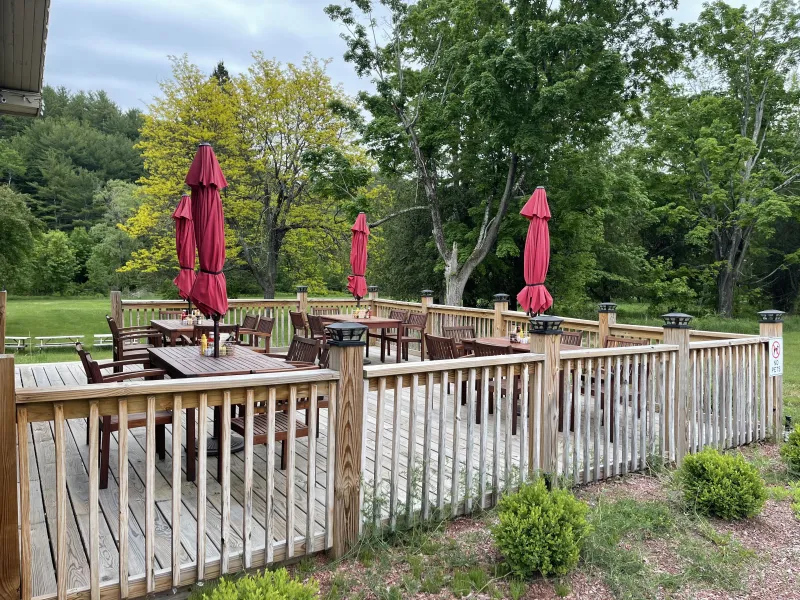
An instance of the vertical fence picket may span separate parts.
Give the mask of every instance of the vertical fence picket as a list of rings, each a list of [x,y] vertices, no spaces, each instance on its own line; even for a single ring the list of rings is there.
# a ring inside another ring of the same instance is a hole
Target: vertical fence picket
[[[519,459],[520,463],[519,467],[520,479],[520,483],[525,483],[528,478],[528,450],[527,445],[529,440],[528,435],[529,388],[530,380],[530,365],[526,364],[522,366],[522,373],[520,406]]]
[[[99,466],[98,462],[99,450],[99,407],[97,401],[91,401],[89,405],[89,436],[90,440],[89,449],[89,532],[90,594],[91,600],[99,600],[100,594],[99,521],[99,481],[98,474]]]
[[[389,509],[390,527],[393,532],[396,529],[397,507],[399,491],[400,451],[401,427],[401,405],[403,377],[400,375],[395,378],[395,384],[393,398],[392,445],[390,499]]]
[[[624,355],[624,366],[621,374],[623,386],[622,403],[622,431],[620,432],[622,437],[622,474],[628,474],[629,458],[629,418],[630,386],[631,370],[630,355]]]
[[[268,565],[274,563],[274,545],[273,540],[275,536],[274,516],[275,504],[274,498],[275,494],[275,464],[276,442],[275,438],[277,393],[275,387],[270,387],[268,391],[266,411],[267,411],[267,431],[265,484],[266,488],[265,507],[265,521],[264,525],[265,535],[265,560]]]
[[[416,453],[416,419],[417,421],[416,409],[419,379],[419,375],[415,373],[412,376],[410,393],[409,414],[407,458],[406,479],[406,520],[409,525],[412,521],[415,509],[414,502],[414,487],[416,484],[415,463]]]
[[[573,469],[574,473],[574,480],[576,484],[580,482],[581,462],[581,452],[583,444],[582,435],[582,426],[583,414],[581,398],[582,394],[581,386],[583,374],[582,370],[583,366],[583,360],[579,359],[576,362],[576,371],[573,380],[573,400],[575,420]]]
[[[244,440],[244,466],[243,517],[242,529],[243,533],[243,562],[245,570],[252,567],[252,528],[253,506],[253,459],[254,449],[253,445],[254,427],[254,398],[255,394],[253,389],[246,389]],[[313,455],[309,451],[309,461],[313,460]]]
[[[218,463],[218,469],[217,478],[221,486],[221,532],[220,555],[220,572],[223,576],[228,573],[231,543],[231,505],[230,474],[231,454],[230,450],[231,430],[231,394],[229,390],[224,390],[221,410],[222,422],[220,430],[219,447],[220,459]],[[294,427],[289,427],[289,432],[293,431]],[[290,474],[287,473],[287,480]],[[290,419],[290,423],[295,422]]]
[[[595,364],[594,393],[594,425],[593,429],[594,465],[594,480],[600,480],[601,476],[600,472],[601,464],[601,427],[602,423],[601,416],[601,396],[602,390],[601,386],[603,377],[602,368],[602,361],[599,357]],[[587,385],[592,385],[588,381]]]
[[[180,563],[181,541],[181,483],[182,427],[181,423],[182,411],[182,395],[174,394],[173,398],[172,453],[172,465],[171,532],[172,536],[171,555],[172,581],[173,588],[180,586]]]
[[[197,517],[196,548],[197,578],[201,583],[205,578],[206,548],[206,499],[207,489],[206,485],[207,477],[207,458],[206,454],[207,446],[207,393],[202,392],[198,395],[197,426],[197,458],[198,462],[197,475]]]
[[[613,426],[614,438],[613,450],[614,458],[614,475],[619,476],[622,472],[621,464],[622,456],[622,447],[621,438],[622,432],[620,427],[621,407],[621,387],[622,375],[621,360],[620,356],[616,356],[614,362],[613,397],[608,400],[613,405],[614,422]]]
[[[640,373],[640,392],[636,402],[640,414],[639,423],[639,457],[638,468],[643,470],[646,466],[647,452],[647,415],[648,381],[650,366],[650,354],[641,354]]]
[[[310,387],[308,408],[306,412],[308,427],[306,494],[306,511],[305,550],[307,554],[313,552],[314,528],[316,509],[316,471],[317,433],[319,429],[318,416],[318,385],[312,383]]]
[[[492,502],[495,506],[499,500],[500,486],[500,426],[501,418],[506,417],[503,410],[501,410],[503,393],[502,384],[502,367],[498,366],[495,368],[494,385],[494,399],[493,442],[492,447],[493,451],[492,470]]]
[[[446,456],[447,418],[447,401],[449,382],[448,371],[441,372],[439,403],[438,443],[437,450],[438,454],[437,469],[437,506],[439,513],[439,518],[442,518],[445,504],[445,478]]]
[[[430,470],[432,435],[433,407],[433,372],[428,372],[427,377],[426,384],[424,428],[423,441],[423,462],[422,485],[422,519],[427,520],[430,516]]]
[[[503,483],[504,489],[509,490],[511,483],[512,459],[512,426],[514,421],[517,417],[516,412],[516,405],[517,391],[515,369],[513,365],[508,365],[506,369],[506,392],[504,398],[504,478]]]
[[[286,480],[286,488],[285,492],[286,502],[286,526],[285,530],[286,548],[286,558],[294,558],[295,550],[294,530],[295,522],[295,495],[296,441],[297,401],[297,386],[293,384],[289,388],[288,415],[288,423],[287,442],[285,446]],[[227,409],[228,415],[231,410]]]
[[[474,434],[476,415],[476,370],[472,368],[468,372],[467,389],[466,434],[465,484],[464,497],[465,495],[465,513],[469,515],[472,511],[473,497],[473,466]]]
[[[29,429],[27,408],[23,406],[17,409],[16,414],[18,457],[19,487],[20,545],[20,594],[21,600],[30,600],[32,596],[32,555],[31,522],[29,460],[28,437]]]
[[[611,357],[606,357],[604,366],[603,389],[603,405],[602,409],[603,417],[603,438],[604,478],[610,478],[612,471],[612,461],[610,444],[611,428],[611,376],[612,372],[611,367]]]
[[[486,474],[488,469],[487,461],[487,449],[488,427],[487,423],[488,417],[489,391],[489,368],[484,367],[482,370],[481,384],[482,388],[481,409],[480,436],[479,484],[479,504],[480,508],[486,508],[485,500],[486,494]]]
[[[155,476],[155,404],[156,400],[154,396],[149,396],[147,400],[146,419],[146,481],[145,490],[146,494],[145,507],[145,557],[146,579],[146,591],[151,594],[155,589],[154,581],[155,561],[154,551],[155,537],[155,503],[154,498]]]
[[[640,355],[636,354],[633,357],[632,388],[632,394],[629,401],[631,405],[630,409],[631,413],[631,469],[636,471],[639,461],[639,446],[640,394]]]
[[[460,443],[462,412],[461,408],[463,376],[463,372],[460,369],[455,372],[455,377],[453,397],[453,444],[451,474],[451,492],[450,496],[451,510],[451,515],[455,515],[457,511],[459,503],[460,463],[461,452]]]
[[[380,504],[379,500],[383,474],[383,453],[384,413],[386,382],[386,377],[381,377],[378,381],[376,425],[374,456],[373,483],[373,519],[375,527],[379,527],[381,516]]]
[[[572,413],[573,409],[573,396],[571,386],[571,382],[573,362],[567,359],[566,363],[562,362],[562,397],[563,413],[561,419],[564,451],[563,456],[562,475],[565,480],[571,476],[570,466],[572,448],[571,445]]]

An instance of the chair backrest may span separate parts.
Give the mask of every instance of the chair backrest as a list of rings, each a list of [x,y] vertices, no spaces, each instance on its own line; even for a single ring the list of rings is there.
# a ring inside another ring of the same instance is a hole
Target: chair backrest
[[[273,318],[267,317],[261,317],[258,321],[255,330],[260,333],[265,334],[271,334],[273,330],[275,322]]]
[[[319,340],[309,338],[305,338],[295,335],[293,338],[286,356],[286,360],[290,361],[310,363],[314,363],[319,353],[319,348],[320,344]]]
[[[330,350],[330,346],[327,344],[321,344],[320,348],[319,359],[319,367],[323,369],[329,368]]]
[[[388,318],[394,320],[398,320],[404,323],[408,318],[409,312],[403,310],[391,309]]]
[[[417,313],[413,312],[409,314],[405,324],[406,329],[411,329],[415,330],[424,331],[427,324],[428,317],[428,313]]]
[[[178,311],[170,310],[159,310],[159,319],[180,320],[183,316],[183,312],[179,310]]]
[[[578,346],[582,346],[583,339],[584,335],[584,331],[564,331],[561,336],[561,343],[567,345]]]
[[[325,326],[323,320],[319,315],[309,314],[307,316],[309,328],[312,336],[317,337],[324,338],[325,334]]]
[[[302,312],[294,311],[290,311],[289,313],[293,329],[297,332],[299,330],[305,331],[306,327],[304,315]]]
[[[603,343],[603,347],[606,348],[632,347],[649,345],[649,340],[641,338],[626,338],[611,336],[606,336]]]
[[[114,318],[108,315],[106,315],[107,322],[109,326],[112,335],[112,339],[116,340],[120,334],[119,327]]]
[[[478,342],[476,341],[473,345],[475,356],[495,356],[509,354],[513,353],[513,349],[511,345],[502,345]]]
[[[317,315],[336,315],[340,314],[340,307],[312,307],[312,314]]]
[[[193,328],[191,340],[194,344],[198,343],[204,333],[208,339],[213,335],[214,329],[214,325],[195,325]],[[226,333],[230,334],[230,337],[237,340],[239,336],[239,324],[218,324],[219,334]]]
[[[451,338],[457,342],[466,339],[475,339],[476,337],[474,327],[470,326],[442,326],[443,337]]]
[[[260,318],[256,315],[246,314],[241,324],[241,328],[246,329],[254,330]]]
[[[425,344],[427,351],[429,360],[442,360],[458,358],[458,350],[454,339],[449,337],[444,337],[425,334]]]
[[[104,383],[104,378],[100,366],[92,357],[90,353],[85,351],[81,343],[79,341],[75,346],[85,372],[87,379],[87,383],[93,384]]]

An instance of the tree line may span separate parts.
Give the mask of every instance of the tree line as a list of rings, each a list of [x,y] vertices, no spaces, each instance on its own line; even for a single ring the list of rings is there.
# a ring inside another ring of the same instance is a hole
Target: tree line
[[[800,184],[800,133],[797,67],[800,50],[800,11],[795,0],[768,0],[755,10],[708,2],[696,22],[678,25],[666,16],[672,0],[616,0],[543,2],[539,0],[421,0],[412,4],[396,0],[360,0],[324,9],[342,27],[346,60],[369,85],[353,99],[326,74],[327,63],[309,56],[300,64],[282,64],[255,52],[248,70],[231,76],[222,63],[206,74],[185,56],[172,58],[173,74],[146,112],[121,110],[104,94],[45,89],[45,117],[39,120],[0,119],[0,229],[10,242],[0,247],[0,275],[13,293],[105,292],[109,287],[172,296],[171,280],[177,268],[170,215],[184,189],[183,179],[199,142],[211,142],[231,186],[223,193],[228,249],[226,269],[231,295],[275,295],[303,282],[315,293],[344,291],[349,267],[349,227],[359,210],[367,213],[372,229],[367,279],[391,297],[412,298],[428,287],[445,303],[483,305],[497,292],[514,293],[523,286],[522,258],[527,222],[518,212],[536,186],[546,186],[551,207],[551,266],[548,280],[557,312],[581,313],[597,301],[635,299],[648,302],[654,312],[675,308],[731,315],[754,304],[794,310],[800,285],[800,242],[797,195]]]

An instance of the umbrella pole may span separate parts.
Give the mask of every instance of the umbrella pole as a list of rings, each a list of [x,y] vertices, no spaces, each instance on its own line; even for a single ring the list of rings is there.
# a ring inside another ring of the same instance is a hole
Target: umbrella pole
[[[219,324],[220,314],[214,314],[212,318],[214,322],[214,357],[219,359]]]
[[[188,305],[188,314],[191,314],[192,308],[192,304],[190,299],[187,299]]]

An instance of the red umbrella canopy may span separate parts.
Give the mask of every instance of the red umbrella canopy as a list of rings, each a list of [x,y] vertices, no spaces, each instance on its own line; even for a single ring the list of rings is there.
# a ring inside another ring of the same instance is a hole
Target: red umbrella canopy
[[[364,276],[367,262],[367,242],[369,234],[369,230],[365,213],[361,212],[358,216],[354,224],[351,229],[352,233],[352,241],[350,259],[352,273],[348,278],[348,289],[354,297],[360,300],[366,295],[367,289],[366,281]]]
[[[178,288],[180,296],[184,299],[188,299],[195,280],[195,237],[192,213],[192,204],[190,196],[184,194],[172,216],[175,225],[176,243],[176,251],[180,268],[178,276],[174,279],[174,283]]]
[[[211,316],[226,314],[228,307],[226,280],[223,271],[225,256],[224,218],[219,190],[227,186],[227,182],[222,172],[212,147],[208,144],[200,144],[184,182],[191,187],[192,216],[199,261],[199,270],[189,297],[203,314]]]
[[[526,203],[520,213],[530,220],[524,252],[524,275],[526,286],[517,296],[518,303],[525,311],[534,314],[539,314],[552,306],[553,300],[551,295],[544,285],[549,266],[550,252],[550,244],[548,224],[551,215],[547,200],[545,189],[538,186],[531,197]]]

